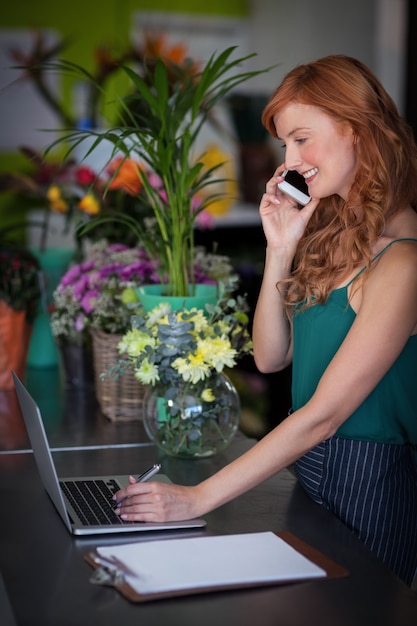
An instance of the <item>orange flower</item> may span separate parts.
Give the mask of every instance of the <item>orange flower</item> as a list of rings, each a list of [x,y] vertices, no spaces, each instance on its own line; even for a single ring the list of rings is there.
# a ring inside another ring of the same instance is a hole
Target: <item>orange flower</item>
[[[84,212],[89,215],[97,215],[100,211],[100,204],[96,198],[93,194],[87,194],[78,202],[78,208]]]
[[[67,213],[69,209],[68,203],[64,199],[62,195],[59,187],[53,184],[48,190],[46,195],[49,201],[51,210],[57,213]]]
[[[136,161],[132,159],[124,159],[124,157],[118,157],[109,164],[107,171],[112,178],[109,187],[110,190],[121,189],[133,196],[138,194],[142,190],[143,186],[140,177],[139,171],[144,171],[144,168]]]
[[[145,44],[143,54],[145,61],[154,61],[159,58],[165,63],[168,60],[180,66],[186,66],[186,62],[190,64],[187,67],[187,72],[191,75],[195,74],[198,70],[198,67],[196,63],[191,63],[188,57],[187,47],[183,44],[179,43],[169,46],[167,42],[169,37],[164,32],[156,36],[149,33],[145,35]]]

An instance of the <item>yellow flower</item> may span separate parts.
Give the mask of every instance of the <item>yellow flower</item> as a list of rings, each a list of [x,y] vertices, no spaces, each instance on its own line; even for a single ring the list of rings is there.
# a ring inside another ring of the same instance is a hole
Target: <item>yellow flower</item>
[[[191,308],[189,312],[193,314],[191,318],[186,321],[191,321],[194,325],[194,333],[200,333],[201,331],[205,331],[208,327],[208,321],[207,317],[202,309]],[[178,315],[178,319],[183,319],[182,314]]]
[[[208,377],[210,373],[210,368],[209,364],[205,362],[201,355],[197,354],[198,355],[189,355],[188,358],[182,358],[180,357],[174,360],[171,365],[182,377],[185,382],[190,382],[194,384]]]
[[[207,207],[207,211],[213,215],[220,215],[226,213],[238,197],[239,193],[237,172],[232,155],[222,150],[219,145],[214,144],[210,144],[205,147],[204,154],[199,158],[199,162],[203,164],[206,171],[214,167],[218,168],[215,174],[211,176],[212,181],[209,187],[210,193],[218,195],[218,199],[210,203]],[[208,194],[205,188],[200,194],[202,201],[206,198]]]
[[[201,395],[201,399],[206,402],[213,402],[215,399],[215,397],[211,388],[205,388]]]
[[[168,323],[168,314],[171,310],[170,304],[166,302],[161,302],[158,306],[153,309],[148,315],[148,319],[146,324],[151,330],[154,325],[161,322],[164,323]]]
[[[140,355],[144,350],[146,346],[155,347],[155,339],[142,331],[140,331],[137,329],[133,329],[123,336],[122,340],[118,344],[118,349],[120,353],[126,353],[132,357],[136,357]]]
[[[59,187],[53,184],[48,190],[46,195],[49,201],[51,210],[58,213],[66,213],[70,210],[68,204],[65,200],[62,195]]]
[[[142,362],[139,368],[136,368],[135,373],[135,378],[139,380],[143,384],[150,384],[152,385],[159,381],[158,369],[153,363],[152,365],[146,357]]]
[[[229,331],[229,326],[228,324],[224,322],[225,321],[221,319],[217,321],[217,322],[219,329],[222,335],[227,335]]]
[[[138,300],[135,290],[132,288],[125,288],[122,293],[121,295],[121,299],[124,304],[128,304],[133,302],[137,302]]]
[[[224,336],[211,338],[209,337],[198,342],[198,350],[206,362],[218,372],[222,371],[225,366],[232,368],[236,365],[235,357],[237,356],[237,351],[232,347],[228,338]]]
[[[84,196],[78,203],[78,208],[83,211],[89,215],[97,215],[100,211],[100,204],[93,194],[89,193]]]

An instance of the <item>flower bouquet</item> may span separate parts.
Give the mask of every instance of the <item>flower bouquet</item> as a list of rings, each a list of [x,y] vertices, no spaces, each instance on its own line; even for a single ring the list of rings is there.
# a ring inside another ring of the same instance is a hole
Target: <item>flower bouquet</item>
[[[207,312],[196,308],[173,311],[168,303],[162,303],[152,311],[137,314],[132,317],[132,329],[126,333],[119,343],[119,351],[128,356],[109,371],[113,376],[125,373],[126,369],[132,367],[137,380],[150,387],[144,403],[143,418],[148,435],[165,452],[173,456],[196,457],[211,456],[227,446],[238,427],[240,415],[239,397],[232,383],[222,371],[226,368],[234,368],[238,359],[252,352],[252,343],[249,335],[246,298],[230,296],[232,286],[221,283],[219,303],[215,306],[207,305]]]
[[[94,361],[95,391],[103,413],[111,419],[139,419],[144,390],[134,377],[132,372],[127,372],[123,378],[110,380],[104,384],[99,375],[118,360],[117,346],[123,334],[131,328],[131,317],[140,307],[135,291],[139,285],[158,283],[158,272],[142,247],[129,248],[120,244],[109,244],[104,240],[93,245],[87,260],[72,267],[63,277],[54,294],[54,306],[51,317],[52,332],[63,353],[70,346],[76,345],[89,349],[91,342]],[[208,253],[202,248],[195,248],[194,276],[199,282],[210,283],[235,276],[228,257]]]
[[[133,288],[139,284],[150,283],[157,278],[157,274],[142,248],[129,248],[121,244],[110,244],[103,240],[93,245],[86,260],[70,268],[61,280],[53,295],[54,305],[51,315],[51,325],[52,333],[60,349],[67,386],[82,388],[94,384],[97,398],[103,413],[111,419],[136,417],[143,398],[143,390],[130,375],[122,383],[104,386],[100,380],[99,375],[117,356],[117,344],[122,334],[129,325],[135,301]]]
[[[62,278],[53,295],[54,302],[51,317],[52,333],[58,342],[82,344],[89,342],[91,328],[97,328],[108,334],[121,334],[128,328],[132,311],[129,307],[129,298],[134,287],[140,284],[151,283],[158,279],[154,267],[141,247],[130,248],[122,244],[109,244],[105,239],[93,245],[86,260],[71,267]]]

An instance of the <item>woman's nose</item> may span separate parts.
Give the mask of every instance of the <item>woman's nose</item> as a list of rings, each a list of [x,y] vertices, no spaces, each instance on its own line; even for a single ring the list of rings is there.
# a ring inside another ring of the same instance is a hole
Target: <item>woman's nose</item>
[[[285,153],[285,165],[286,169],[292,170],[297,169],[301,166],[302,160],[296,147],[288,147],[287,145]]]

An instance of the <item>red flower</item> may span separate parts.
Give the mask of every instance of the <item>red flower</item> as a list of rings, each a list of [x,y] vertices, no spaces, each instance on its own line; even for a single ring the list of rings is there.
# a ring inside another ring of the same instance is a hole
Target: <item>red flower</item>
[[[90,168],[86,166],[82,166],[76,169],[75,175],[77,183],[83,186],[87,186],[92,184],[95,180],[96,176],[95,172]]]

